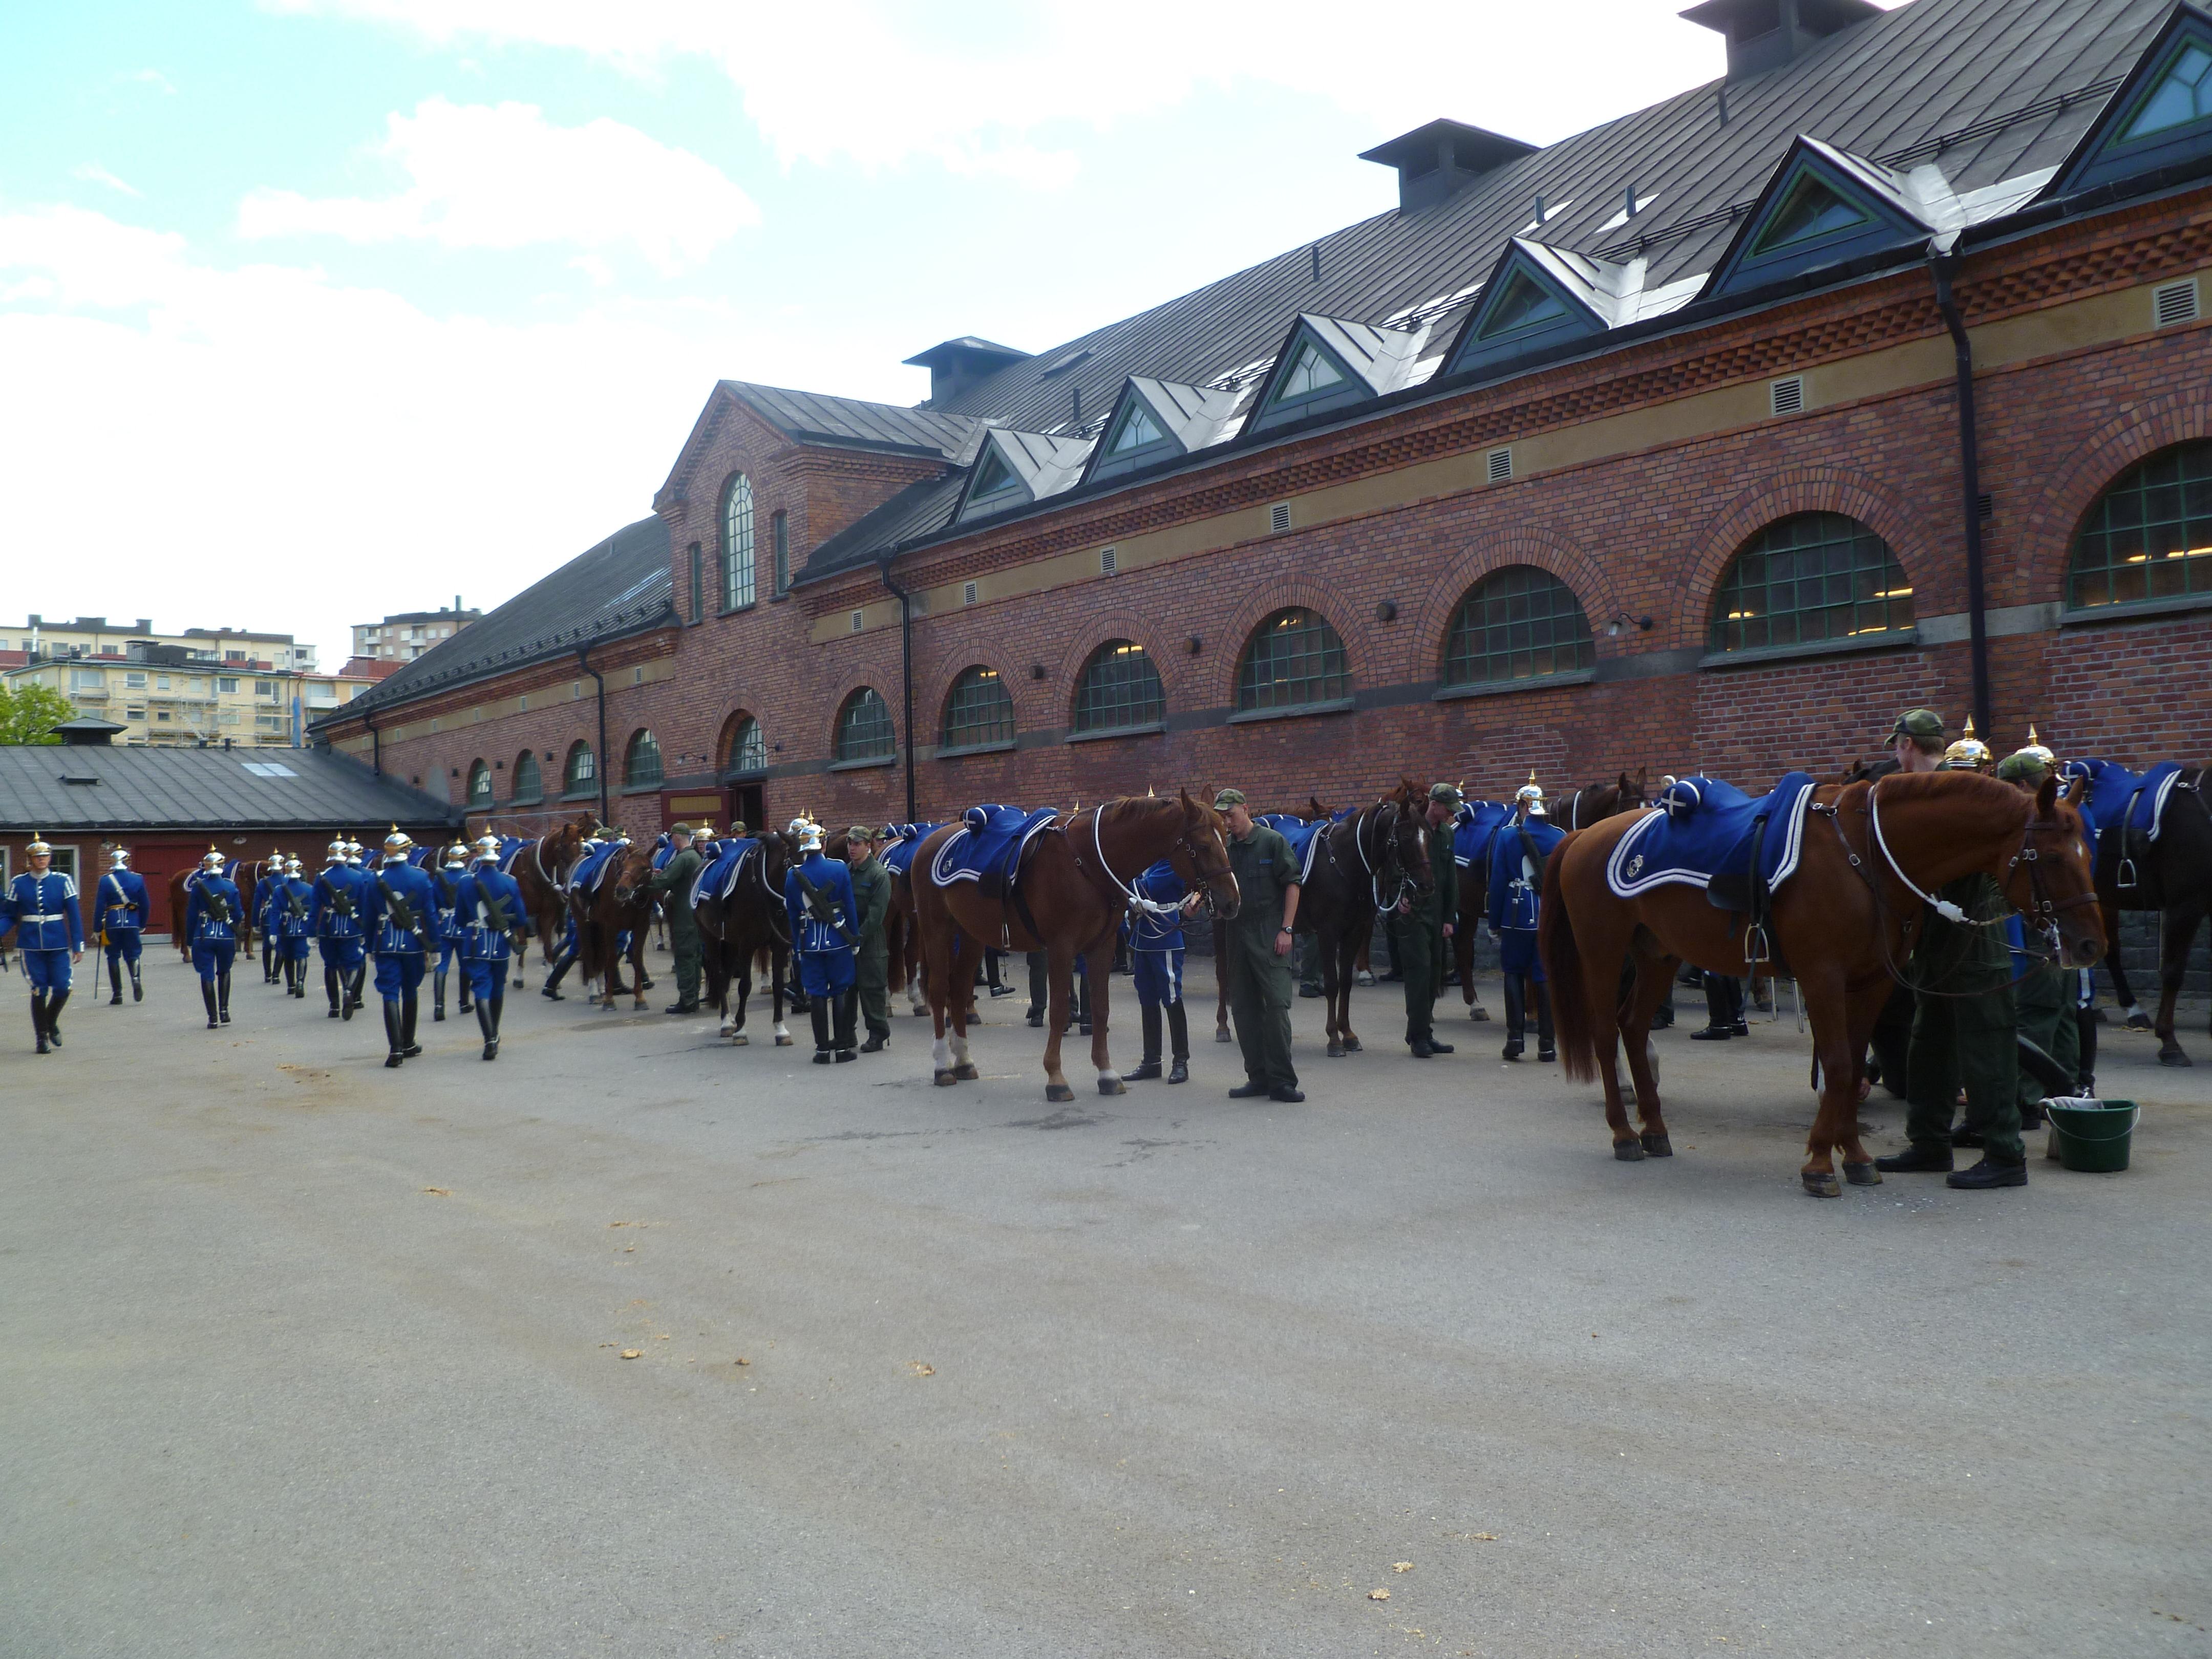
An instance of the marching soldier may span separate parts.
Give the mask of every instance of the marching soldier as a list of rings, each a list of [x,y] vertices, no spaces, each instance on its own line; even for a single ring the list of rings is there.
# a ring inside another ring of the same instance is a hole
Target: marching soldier
[[[62,1047],[58,1018],[70,994],[73,964],[81,960],[84,940],[76,885],[70,875],[52,870],[52,847],[36,836],[25,848],[29,868],[13,878],[0,910],[0,939],[12,927],[31,989],[31,1008],[38,1054]]]
[[[832,1064],[834,1008],[834,1060],[837,1064],[855,1060],[854,1030],[855,950],[859,941],[852,923],[857,910],[848,868],[825,857],[822,827],[803,817],[793,820],[788,829],[801,856],[787,875],[785,891],[787,911],[816,1040],[815,1065]]]
[[[422,1052],[416,1039],[418,994],[430,947],[435,896],[429,874],[408,862],[412,840],[394,824],[384,842],[384,865],[373,878],[366,914],[376,963],[375,980],[382,1003],[388,1050],[385,1066],[393,1069]]]
[[[367,909],[368,880],[351,863],[352,843],[342,836],[326,848],[326,866],[313,885],[311,919],[324,969],[325,987],[329,1003],[328,1017],[349,1019],[361,1005],[362,977],[365,971],[364,916]]]
[[[1247,1082],[1228,1091],[1232,1098],[1267,1097],[1293,1104],[1304,1100],[1291,1060],[1289,1012],[1293,994],[1290,960],[1295,919],[1302,891],[1297,866],[1286,840],[1273,828],[1255,823],[1242,790],[1224,787],[1215,797],[1214,808],[1226,815],[1231,833],[1226,849],[1242,899],[1237,915],[1223,925],[1228,955],[1219,969],[1228,979],[1231,1014],[1247,1073]]]
[[[568,889],[564,885],[560,888],[564,931],[552,965],[541,988],[541,995],[550,1000],[565,1000],[557,987],[579,958],[580,945],[573,905],[568,901]],[[596,826],[580,842],[574,870],[580,871],[591,856],[604,846],[608,833],[604,826]]]
[[[869,1034],[860,1052],[878,1053],[888,1046],[890,1036],[889,989],[889,947],[884,927],[891,896],[891,874],[875,853],[876,830],[855,823],[848,832],[848,858],[860,943],[856,958],[855,997]]]
[[[469,871],[472,850],[465,843],[455,842],[445,850],[441,869],[434,874],[434,922],[437,957],[433,978],[434,1023],[443,1023],[448,973],[462,940],[462,925],[458,916],[459,884]],[[464,1014],[471,1011],[468,976],[464,970],[459,988],[458,1011]]]
[[[1456,786],[1441,781],[1432,785],[1424,817],[1424,831],[1434,885],[1427,896],[1409,894],[1401,897],[1387,918],[1393,963],[1402,973],[1407,1012],[1407,1041],[1414,1059],[1454,1052],[1452,1045],[1435,1040],[1432,1006],[1443,981],[1447,950],[1457,910],[1457,868],[1453,854],[1453,821],[1462,797]]]
[[[228,1000],[237,946],[237,932],[243,916],[244,902],[236,884],[223,873],[224,855],[211,847],[195,880],[190,885],[185,924],[193,963],[201,981],[209,1030],[230,1023]]]
[[[678,1002],[664,1010],[670,1015],[693,1015],[701,1012],[702,947],[690,900],[691,892],[704,866],[702,854],[694,847],[690,825],[678,822],[669,830],[670,856],[647,882],[647,890],[662,896],[662,909],[678,985]]]
[[[255,879],[252,903],[246,908],[251,913],[253,927],[259,931],[264,985],[276,985],[280,976],[276,904],[283,878],[284,854],[280,851],[261,862],[260,873]]]
[[[2019,1108],[2015,1010],[2009,956],[2001,923],[2008,911],[1995,878],[1984,872],[1963,877],[1936,890],[1938,902],[1962,918],[1954,921],[1940,910],[1924,909],[1906,970],[1917,996],[1906,1065],[1907,1135],[1911,1144],[1905,1152],[1876,1158],[1884,1172],[1947,1172],[1954,1170],[1953,1104],[1963,1080],[1967,1103],[1962,1144],[1980,1146],[1984,1156],[1972,1169],[1948,1175],[1950,1187],[1974,1190],[2026,1185],[2027,1173]],[[1946,756],[1941,716],[1922,708],[1900,715],[1891,733],[1892,750],[1906,774],[1939,770]]]
[[[105,953],[111,985],[111,1006],[119,1006],[122,1000],[122,978],[127,968],[134,1002],[143,1000],[141,963],[143,931],[150,917],[150,897],[143,878],[130,868],[128,850],[117,846],[110,852],[110,868],[100,879],[96,901],[97,932]]]
[[[1123,1075],[1128,1080],[1150,1080],[1162,1076],[1162,1020],[1164,1012],[1171,1064],[1165,1080],[1173,1085],[1188,1082],[1189,1050],[1188,1020],[1182,990],[1185,945],[1182,920],[1197,908],[1202,896],[1190,890],[1169,860],[1161,860],[1144,872],[1133,884],[1139,894],[1158,909],[1134,909],[1125,925],[1134,983],[1139,998],[1144,1053],[1139,1066]]]
[[[314,928],[313,908],[314,889],[304,879],[302,862],[295,857],[285,859],[281,877],[271,876],[269,882],[274,890],[268,923],[276,940],[276,951],[283,969],[286,994],[304,1000],[309,952]]]
[[[488,834],[477,842],[473,865],[459,883],[456,911],[462,927],[461,956],[483,1043],[483,1060],[495,1060],[498,1054],[505,984],[512,941],[519,949],[526,940],[526,913],[518,882],[499,868],[500,848],[497,837]]]
[[[1555,1061],[1556,1051],[1552,1009],[1537,943],[1541,878],[1546,857],[1565,836],[1549,822],[1544,795],[1532,771],[1528,782],[1516,792],[1514,819],[1501,826],[1492,841],[1487,913],[1492,935],[1499,940],[1507,1029],[1502,1058],[1518,1062],[1525,1051],[1528,1006],[1532,998],[1537,1009],[1539,1060]]]

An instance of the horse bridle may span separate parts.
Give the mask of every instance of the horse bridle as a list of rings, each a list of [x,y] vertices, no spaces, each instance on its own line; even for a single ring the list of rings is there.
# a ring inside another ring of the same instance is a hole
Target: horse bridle
[[[1130,908],[1154,916],[1173,913],[1179,906],[1161,904],[1144,896],[1133,880],[1124,882],[1113,869],[1103,849],[1103,815],[1105,803],[1092,809],[1094,855],[1100,872]],[[1192,836],[1187,817],[1170,844],[1170,850],[1179,848],[1187,854],[1203,884],[1204,902],[1210,915],[1212,912],[1212,886],[1222,876],[1233,876],[1233,871],[1225,858],[1218,867],[1209,871]],[[1070,841],[1071,854],[1080,870],[1085,861],[1079,846]],[[1072,828],[1073,816],[1066,827]]]
[[[1418,886],[1409,875],[1396,847],[1395,834],[1401,817],[1401,804],[1395,799],[1381,801],[1354,822],[1354,844],[1370,878],[1370,896],[1377,913],[1391,910],[1410,893],[1418,893]],[[1371,821],[1380,825],[1380,814],[1387,810],[1390,816],[1390,829],[1387,840],[1378,830],[1376,840],[1384,861],[1380,870],[1370,856],[1364,839],[1365,825]],[[1395,869],[1398,884],[1388,900],[1382,897],[1385,874]]]

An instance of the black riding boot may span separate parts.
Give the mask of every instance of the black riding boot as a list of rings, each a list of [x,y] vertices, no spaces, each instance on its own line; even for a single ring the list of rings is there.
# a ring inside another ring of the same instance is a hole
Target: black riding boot
[[[812,1000],[809,1007],[816,1048],[812,1063],[818,1065],[832,1064],[830,1012],[826,998],[818,997]]]
[[[1727,1041],[1734,1035],[1735,1017],[1729,989],[1736,983],[1727,976],[1706,971],[1701,977],[1708,1007],[1708,1023],[1705,1027],[1691,1034],[1692,1040],[1704,1042]]]
[[[498,1049],[498,1039],[495,1011],[497,1005],[496,1000],[484,999],[476,1002],[474,1010],[483,1041],[483,1058],[486,1060],[496,1060]]]
[[[329,1018],[339,1018],[341,1014],[341,994],[338,971],[335,966],[325,965],[324,983],[329,1006]]]
[[[2078,1085],[2081,1095],[2088,1096],[2094,1092],[2098,1025],[2094,1009],[2077,1009],[2075,1014],[2079,1038]]]
[[[836,1060],[838,1064],[856,1060],[858,1000],[857,986],[849,988],[837,996],[834,1015]]]
[[[442,1023],[446,1017],[445,1011],[447,982],[448,975],[447,970],[434,971],[433,1023]]]
[[[111,959],[108,964],[108,972],[111,987],[111,1006],[119,1006],[122,1000],[122,969],[119,959]]]
[[[45,1012],[45,998],[43,993],[34,990],[29,999],[35,1036],[36,1054],[44,1055],[50,1052]]]
[[[228,1007],[232,976],[229,969],[218,970],[216,983],[220,1024],[226,1024],[231,1022]]]
[[[50,992],[47,1000],[46,1012],[46,1027],[48,1039],[53,1048],[58,1049],[64,1046],[58,1019],[71,993],[67,988],[58,991]]]
[[[354,970],[346,988],[343,1012],[344,1018],[349,1020],[353,1014],[363,1006],[363,993],[367,969],[365,965]]]
[[[134,1002],[143,1000],[143,984],[141,980],[139,963],[134,960],[128,964],[132,989],[132,999]]]
[[[207,1028],[210,1030],[217,1029],[219,1024],[216,994],[214,981],[204,979],[202,982],[203,997],[207,1016]]]
[[[1526,982],[1522,976],[1508,971],[1503,978],[1503,993],[1507,1034],[1501,1057],[1509,1061],[1518,1061],[1525,1052],[1526,1011]]]
[[[470,976],[464,967],[458,974],[455,986],[457,1012],[464,1015],[474,1012],[475,1000],[472,997]]]
[[[1533,984],[1538,1018],[1539,1061],[1555,1061],[1557,1058],[1553,1011],[1547,982],[1537,981]]]
[[[401,1033],[403,1040],[401,1050],[403,1056],[410,1059],[417,1056],[422,1052],[416,1036],[419,999],[413,995],[406,995],[401,1001]]]
[[[1143,1049],[1140,1064],[1122,1075],[1125,1081],[1152,1080],[1161,1078],[1162,1011],[1158,1005],[1145,1004],[1139,1009]]]
[[[388,1068],[397,1068],[402,1065],[404,1058],[402,1024],[399,1006],[396,1000],[386,999],[381,1005],[388,1050],[385,1066]]]
[[[556,962],[541,988],[541,994],[550,1000],[563,1000],[558,989],[560,983],[577,959],[577,951],[571,950],[562,954]]]
[[[264,984],[275,984],[277,978],[277,959],[275,953],[273,941],[265,939],[262,951],[262,963],[264,969]]]
[[[1189,1042],[1188,1027],[1185,1005],[1181,1000],[1167,1006],[1165,1011],[1168,1027],[1170,1065],[1166,1081],[1171,1085],[1185,1083],[1188,1079]]]

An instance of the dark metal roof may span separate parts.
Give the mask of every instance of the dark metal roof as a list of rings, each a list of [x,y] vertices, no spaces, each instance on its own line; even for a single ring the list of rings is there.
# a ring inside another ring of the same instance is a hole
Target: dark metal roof
[[[350,716],[511,671],[532,658],[674,623],[669,538],[663,520],[653,516],[626,526],[416,659],[314,725],[345,720]]]
[[[893,450],[963,463],[972,456],[974,438],[981,423],[973,416],[945,413],[726,380],[722,386],[792,441]]]
[[[47,832],[183,830],[228,831],[458,824],[462,811],[341,754],[312,750],[0,745],[0,831]]]

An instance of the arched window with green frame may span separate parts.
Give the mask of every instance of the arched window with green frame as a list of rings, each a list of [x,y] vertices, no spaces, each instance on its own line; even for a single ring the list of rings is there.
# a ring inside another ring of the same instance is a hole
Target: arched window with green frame
[[[1748,541],[1729,566],[1716,592],[1708,631],[1708,649],[1714,653],[1779,649],[1852,640],[1902,639],[1914,626],[1913,588],[1889,546],[1871,527],[1843,514],[1818,512],[1795,514],[1766,526]]]
[[[2198,440],[2164,450],[2121,473],[2089,508],[2077,531],[2067,571],[2065,608],[2078,611],[2212,596],[2212,441]]]

